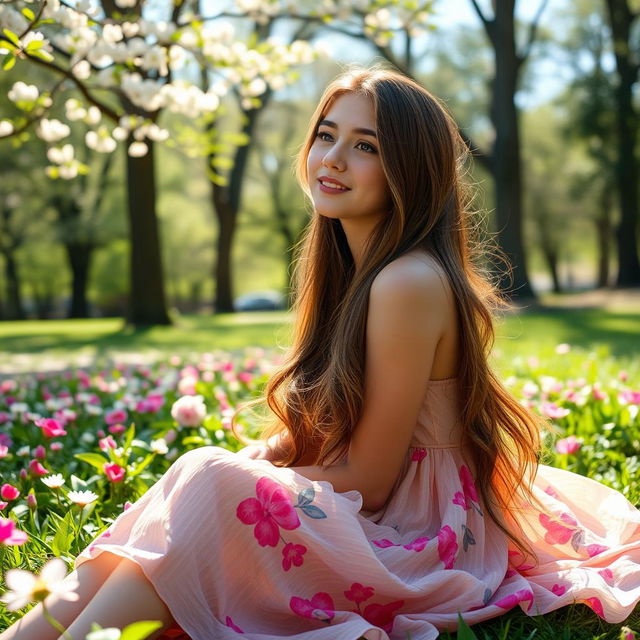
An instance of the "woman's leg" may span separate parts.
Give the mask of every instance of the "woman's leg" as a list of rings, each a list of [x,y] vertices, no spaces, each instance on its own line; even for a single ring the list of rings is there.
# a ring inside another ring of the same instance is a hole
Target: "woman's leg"
[[[66,628],[78,617],[122,559],[123,558],[107,552],[101,554],[98,558],[84,563],[71,573],[65,580],[75,579],[80,583],[76,591],[80,597],[78,601],[71,602],[52,595],[47,601],[47,611]],[[0,640],[55,640],[60,635],[42,615],[42,605],[38,604],[25,615],[0,635]]]
[[[148,638],[151,640],[157,638],[166,630],[175,625],[175,621],[164,603],[159,597],[153,587],[137,564],[123,558],[88,604],[67,630],[73,640],[83,640],[90,631],[92,623],[96,622],[103,627],[117,627],[121,629],[134,622],[145,620],[159,620],[163,626]]]

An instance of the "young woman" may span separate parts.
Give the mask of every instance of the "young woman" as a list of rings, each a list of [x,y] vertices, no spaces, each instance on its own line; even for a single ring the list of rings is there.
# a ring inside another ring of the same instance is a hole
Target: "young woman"
[[[261,443],[234,453],[212,446],[190,451],[177,460],[158,483],[78,556],[72,577],[80,580],[79,602],[55,601],[50,608],[75,640],[83,639],[92,622],[121,627],[140,619],[160,619],[164,628],[152,637],[169,637],[179,626],[194,640],[246,638],[314,640],[434,639],[442,629],[455,630],[459,612],[469,625],[501,614],[517,605],[532,616],[575,602],[584,603],[609,622],[623,621],[640,599],[640,513],[618,493],[582,476],[537,464],[541,422],[506,391],[489,368],[487,358],[493,337],[492,314],[501,299],[479,266],[481,258],[468,235],[474,224],[466,207],[461,180],[464,147],[451,118],[435,98],[411,80],[385,69],[347,71],[329,86],[320,100],[298,160],[298,177],[314,208],[297,267],[296,332],[288,360],[269,382],[265,397],[274,417]],[[37,608],[1,636],[0,640],[56,640]]]

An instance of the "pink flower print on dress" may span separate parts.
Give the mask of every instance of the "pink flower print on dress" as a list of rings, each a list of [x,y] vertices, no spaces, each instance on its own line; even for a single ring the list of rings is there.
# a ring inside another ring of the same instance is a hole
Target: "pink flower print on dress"
[[[594,543],[586,546],[587,554],[588,552],[589,557],[593,557],[600,554],[609,549],[609,547],[602,545]]]
[[[444,569],[452,569],[458,549],[455,532],[446,524],[438,533],[438,552],[440,560],[445,564]]]
[[[560,596],[564,594],[566,591],[566,586],[560,585],[556,583],[552,586],[551,590],[556,596]]]
[[[577,522],[573,517],[566,513],[562,513],[559,518],[546,515],[548,514],[539,513],[539,520],[542,525],[547,531],[544,538],[547,543],[552,545],[559,544],[564,544],[568,542],[576,531]]]
[[[394,543],[388,539],[382,539],[380,540],[376,540],[372,541],[373,544],[380,548],[385,548],[397,546],[402,546],[398,543]]]
[[[302,617],[319,620],[329,624],[335,615],[335,609],[333,601],[331,597],[328,593],[320,592],[314,595],[310,600],[293,596],[290,600],[290,607],[293,612]]]
[[[505,609],[511,609],[521,602],[530,601],[527,610],[530,610],[533,604],[533,600],[534,596],[532,591],[528,589],[521,589],[512,594],[504,597],[494,603],[495,605]]]
[[[362,613],[362,617],[370,623],[380,628],[387,633],[391,633],[392,631],[396,610],[400,608],[404,605],[404,601],[402,600],[382,605],[374,603],[367,605]]]
[[[605,581],[609,586],[613,586],[614,580],[614,575],[611,569],[607,568],[601,570],[599,570],[598,573]]]
[[[279,539],[279,526],[289,531],[300,526],[300,521],[287,492],[281,485],[267,477],[262,477],[257,481],[256,488],[257,498],[247,498],[238,505],[236,515],[245,524],[255,524],[254,535],[261,546],[277,546]]]
[[[423,550],[429,541],[429,537],[420,537],[407,544],[403,545],[404,549],[411,550],[418,552]]]
[[[415,447],[411,457],[411,461],[418,462],[422,461],[426,456],[427,452],[426,448],[422,447]]]
[[[555,489],[550,485],[545,489],[545,493],[557,499],[558,497],[559,499],[559,495]]]
[[[283,557],[282,564],[284,570],[289,571],[292,565],[298,567],[303,564],[303,555],[307,552],[307,548],[305,546],[292,543],[287,543],[283,549],[282,553]]]
[[[366,587],[359,583],[353,583],[348,591],[345,591],[344,594],[347,599],[354,602],[358,604],[365,601],[374,595],[374,587]]]
[[[467,465],[462,465],[459,471],[459,476],[463,492],[456,492],[452,501],[453,503],[461,506],[466,510],[467,510],[473,507],[482,516],[482,512],[477,505],[479,501],[477,490],[475,486],[473,477],[470,470]]]
[[[244,634],[244,631],[235,624],[230,616],[226,616],[225,624],[228,627],[235,631],[235,632],[240,634]]]
[[[596,614],[602,618],[604,618],[604,614],[603,607],[601,600],[597,597],[590,597],[578,602],[582,602],[591,608]]]

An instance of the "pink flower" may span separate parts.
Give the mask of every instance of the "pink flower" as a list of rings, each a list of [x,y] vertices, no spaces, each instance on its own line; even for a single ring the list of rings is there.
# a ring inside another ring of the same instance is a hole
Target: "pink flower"
[[[605,581],[608,585],[612,586],[614,581],[614,575],[611,569],[607,568],[601,570],[599,570],[598,573]]]
[[[40,460],[44,460],[46,457],[46,450],[44,446],[43,445],[39,445],[34,449],[33,453],[34,457]]]
[[[607,393],[594,386],[593,388],[592,386],[592,394],[594,399],[597,400],[604,400],[608,398]]]
[[[102,451],[106,451],[110,448],[113,449],[117,449],[117,444],[111,435],[99,440],[99,447]]]
[[[418,552],[423,550],[429,541],[429,537],[420,537],[407,544],[403,545],[405,549],[414,551]]]
[[[593,557],[600,554],[605,551],[609,549],[609,547],[602,545],[593,543],[595,544],[590,544],[586,546],[587,554],[588,552],[589,557]]]
[[[328,624],[335,615],[335,609],[333,601],[331,597],[328,593],[320,592],[314,595],[310,600],[293,596],[290,600],[290,607],[293,612],[302,617],[319,620]]]
[[[261,546],[277,546],[279,538],[279,525],[286,530],[292,530],[300,526],[300,520],[292,504],[291,498],[287,492],[281,485],[267,477],[263,477],[257,480],[256,491],[257,498],[247,498],[238,505],[236,515],[245,524],[255,524],[254,535]]]
[[[140,413],[154,413],[158,412],[164,403],[164,396],[161,394],[149,394],[147,397],[137,403],[136,407],[136,411]]]
[[[43,436],[50,438],[59,436],[63,436],[67,434],[62,425],[59,421],[52,418],[41,418],[34,421],[37,426],[43,429]]]
[[[383,605],[373,603],[366,606],[361,616],[372,624],[391,634],[396,611],[404,605],[404,601],[401,600]]]
[[[465,499],[470,499],[474,502],[478,503],[478,497],[477,492],[471,472],[466,465],[462,465],[459,471],[459,477],[462,484]]]
[[[109,481],[116,483],[121,482],[124,478],[126,471],[127,470],[115,463],[106,463],[102,466]]]
[[[204,402],[203,396],[199,395],[193,396],[186,396],[179,398],[173,405],[171,411],[171,415],[180,425],[190,427],[195,427],[200,425],[206,416],[206,408]]]
[[[640,405],[640,391],[633,391],[628,389],[622,391],[618,396],[619,401],[624,404]]]
[[[22,545],[27,541],[28,537],[26,533],[18,529],[16,529],[14,521],[10,519],[0,518],[0,544],[9,545]]]
[[[472,505],[468,503],[463,493],[458,491],[454,494],[454,498],[452,499],[452,503],[460,506],[466,510],[471,509]]]
[[[126,428],[123,424],[116,424],[108,427],[108,431],[112,434],[118,434],[123,432],[127,429]]]
[[[586,604],[600,617],[604,618],[604,614],[603,607],[602,603],[600,599],[596,597],[590,597],[592,598],[587,598],[582,601]]]
[[[542,525],[547,531],[544,539],[549,544],[564,544],[568,542],[576,530],[577,525],[577,521],[567,513],[562,513],[559,518],[555,517],[551,517],[543,513],[539,513],[539,520]]]
[[[242,634],[244,633],[242,629],[237,626],[229,616],[226,616],[226,618],[225,622],[226,626],[230,628],[236,632]]]
[[[60,451],[62,448],[63,450],[63,444],[59,442],[52,442],[49,447],[51,451]]]
[[[243,371],[238,374],[238,380],[243,383],[248,384],[253,378],[253,374],[247,371]]]
[[[284,571],[289,571],[292,565],[300,567],[303,563],[303,555],[307,552],[307,548],[305,546],[291,543],[287,543],[282,551],[283,557],[282,564]]]
[[[528,589],[521,589],[512,594],[504,597],[494,603],[495,605],[505,609],[511,609],[519,603],[529,601],[529,605],[526,610],[530,610],[533,604],[533,600],[534,596],[532,591]]]
[[[10,501],[17,499],[20,494],[20,492],[17,488],[10,484],[3,484],[0,490],[0,496],[4,500]]]
[[[345,591],[344,594],[347,599],[356,603],[357,604],[361,603],[365,601],[374,595],[374,587],[366,587],[359,583],[353,583],[348,591]]]
[[[411,457],[411,461],[415,461],[418,462],[422,460],[426,457],[427,453],[427,452],[426,448],[418,447],[416,448],[415,448]]]
[[[445,564],[444,569],[452,569],[458,549],[455,532],[451,529],[449,525],[445,525],[438,533],[438,552],[440,560]]]
[[[8,505],[8,502],[2,501],[0,501],[0,511],[5,509]]]
[[[569,409],[559,407],[554,403],[543,403],[541,407],[542,414],[547,417],[551,419],[558,419],[566,417],[570,413]]]
[[[29,469],[30,473],[37,476],[41,476],[48,475],[49,471],[37,460],[33,459],[29,464]]]
[[[196,395],[196,384],[199,378],[189,375],[180,380],[178,384],[178,391],[181,396],[189,395],[191,396]]]
[[[111,425],[122,422],[126,422],[127,418],[127,412],[122,409],[116,409],[109,412],[105,414],[105,421],[107,425]]]
[[[37,507],[37,501],[36,497],[34,493],[29,493],[27,496],[27,502],[28,506],[31,510],[35,510]]]
[[[566,591],[566,586],[555,583],[552,587],[551,591],[557,596],[559,596],[563,595]]]
[[[557,453],[569,455],[575,453],[582,447],[582,443],[576,436],[572,435],[565,438],[557,441],[555,446]]]
[[[7,457],[8,453],[8,447],[3,445],[0,445],[0,459]]]

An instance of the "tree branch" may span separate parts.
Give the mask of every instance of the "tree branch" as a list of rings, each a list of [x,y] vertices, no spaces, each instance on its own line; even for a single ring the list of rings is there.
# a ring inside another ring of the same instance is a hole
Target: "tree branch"
[[[484,27],[489,35],[492,28],[493,21],[488,19],[484,14],[477,2],[477,0],[470,0],[472,5],[481,21]]]
[[[530,54],[533,44],[535,41],[540,20],[548,2],[548,0],[541,0],[539,7],[532,21],[529,26],[529,32],[526,44],[523,53],[519,56],[519,64],[522,64]]]

